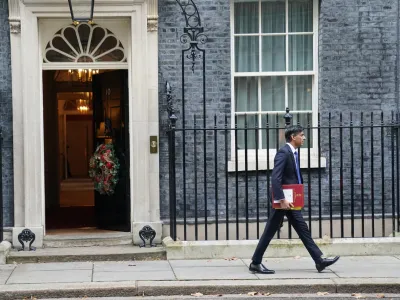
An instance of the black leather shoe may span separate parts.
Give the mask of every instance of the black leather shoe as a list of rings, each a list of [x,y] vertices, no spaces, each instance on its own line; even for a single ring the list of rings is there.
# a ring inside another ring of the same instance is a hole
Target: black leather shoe
[[[316,269],[317,267],[318,272],[322,272],[325,268],[335,263],[339,260],[340,256],[336,256],[335,258],[331,259],[326,258],[322,260],[322,262],[318,264],[316,264]]]
[[[269,274],[274,274],[275,272],[274,270],[270,270],[266,268],[263,264],[255,264],[251,263],[249,267],[249,271],[253,272],[251,273]]]

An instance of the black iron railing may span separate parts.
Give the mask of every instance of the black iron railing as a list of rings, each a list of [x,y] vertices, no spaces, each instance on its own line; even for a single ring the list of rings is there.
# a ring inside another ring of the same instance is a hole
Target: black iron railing
[[[284,135],[285,124],[300,123],[303,127],[308,140],[300,152],[300,162],[305,183],[305,206],[303,212],[314,237],[365,237],[386,236],[399,231],[400,200],[399,179],[399,114],[392,112],[386,113],[351,113],[333,112],[310,114],[292,112],[255,116],[248,114],[236,115],[233,119],[228,115],[222,115],[206,120],[206,126],[195,116],[186,121],[186,127],[180,127],[171,103],[169,107],[170,127],[168,132],[169,148],[169,186],[170,208],[169,212],[170,234],[173,239],[190,240],[247,239],[260,238],[264,224],[271,212],[271,201],[269,193],[271,171],[276,150],[285,144]],[[278,233],[278,238],[293,238],[290,223]]]

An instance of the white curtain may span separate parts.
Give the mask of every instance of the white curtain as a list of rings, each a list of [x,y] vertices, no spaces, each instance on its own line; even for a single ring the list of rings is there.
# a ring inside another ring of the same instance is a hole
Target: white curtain
[[[308,71],[313,69],[313,35],[291,35],[289,38],[289,71]],[[289,13],[289,32],[313,32],[313,0],[289,0],[288,15]]]
[[[235,54],[236,52],[235,68],[236,72],[255,72],[259,71],[259,36],[246,36],[244,37],[235,37]],[[241,34],[255,33],[259,32],[259,1],[252,1],[254,2],[235,3],[235,33]]]
[[[266,72],[273,71],[286,71],[286,39],[285,34],[281,36],[262,36],[262,71]],[[286,31],[285,0],[278,0],[274,1],[262,1],[261,5],[262,9],[262,33],[285,33]]]

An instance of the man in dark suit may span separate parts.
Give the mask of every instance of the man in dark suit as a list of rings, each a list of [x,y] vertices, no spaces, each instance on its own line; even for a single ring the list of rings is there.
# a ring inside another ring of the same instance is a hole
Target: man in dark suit
[[[303,179],[300,170],[298,148],[303,145],[305,138],[302,126],[288,126],[285,131],[285,137],[287,144],[278,151],[275,157],[274,166],[271,177],[272,189],[274,197],[273,201],[280,201],[281,209],[273,209],[270,217],[252,258],[252,262],[250,265],[249,270],[254,273],[271,274],[276,272],[268,269],[262,264],[262,258],[270,242],[282,223],[285,215],[291,223],[308,251],[315,262],[318,272],[322,272],[327,267],[336,262],[339,258],[338,256],[332,259],[322,257],[323,254],[313,240],[307,225],[302,216],[301,210],[293,210],[293,204],[286,200],[282,188],[282,184],[303,184]]]

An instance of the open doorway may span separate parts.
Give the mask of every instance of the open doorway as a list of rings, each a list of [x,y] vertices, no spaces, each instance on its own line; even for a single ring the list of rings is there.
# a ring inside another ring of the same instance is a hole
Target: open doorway
[[[130,231],[129,151],[128,111],[129,105],[128,101],[127,70],[64,70],[52,71],[43,71],[43,100],[44,134],[45,188],[46,216],[46,230],[77,229],[99,229],[123,231]],[[101,194],[95,187],[93,178],[89,178],[90,160],[99,145],[112,145],[119,163],[118,180],[112,194]]]

